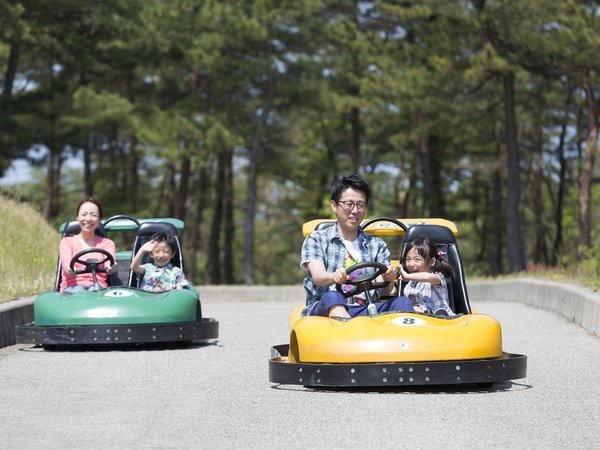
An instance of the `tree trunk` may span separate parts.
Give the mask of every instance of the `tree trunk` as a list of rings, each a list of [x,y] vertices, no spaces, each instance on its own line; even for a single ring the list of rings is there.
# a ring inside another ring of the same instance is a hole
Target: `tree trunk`
[[[588,135],[586,143],[585,154],[582,162],[580,174],[580,188],[579,199],[580,213],[579,217],[580,233],[580,246],[584,249],[591,247],[591,203],[592,191],[593,171],[595,156],[598,150],[598,115],[594,95],[593,87],[588,83],[584,83],[582,87],[585,93],[586,99],[586,108],[588,123]]]
[[[3,90],[2,94],[3,98],[7,99],[11,98],[15,78],[20,54],[20,42],[12,42],[11,44],[7,67],[5,74],[5,81],[3,86]]]
[[[418,135],[418,140],[417,145],[419,162],[421,170],[421,175],[423,183],[423,198],[427,200],[424,202],[424,206],[427,210],[426,215],[431,216],[430,212],[431,208],[430,201],[433,197],[432,193],[433,179],[430,162],[429,150],[426,133],[420,131]],[[413,121],[415,128],[421,130],[422,122],[422,112],[419,108],[415,114]]]
[[[128,145],[129,149],[128,160],[128,182],[129,186],[127,195],[133,212],[138,208],[138,201],[139,181],[138,170],[139,160],[137,152],[137,137],[134,129],[128,134]]]
[[[170,161],[167,165],[167,173],[165,186],[166,192],[165,196],[167,200],[165,203],[167,204],[167,210],[166,215],[173,218],[176,214],[176,171],[175,164]],[[159,215],[165,214],[162,210],[159,213]]]
[[[234,238],[233,200],[233,183],[232,150],[229,149],[224,152],[223,182],[224,181],[223,187],[224,207],[223,213],[224,223],[224,234],[223,271],[224,275],[223,279],[225,284],[234,284],[234,254],[233,250]]]
[[[245,285],[252,285],[256,284],[255,269],[255,254],[254,250],[255,228],[255,221],[257,197],[258,184],[257,180],[258,176],[258,162],[262,154],[258,137],[256,135],[250,149],[247,188],[247,194],[245,206],[244,227],[244,257],[243,261],[244,281]]]
[[[179,191],[176,199],[177,201],[176,203],[177,207],[174,216],[186,222],[186,206],[188,198],[189,192],[189,188],[191,173],[191,159],[189,156],[185,156],[182,161],[181,166],[181,177],[179,187]]]
[[[350,153],[351,167],[353,172],[357,173],[360,165],[360,112],[358,107],[352,107],[350,113],[351,137],[351,144]],[[358,92],[355,94],[358,95]]]
[[[548,264],[548,249],[546,243],[546,226],[544,218],[543,183],[543,130],[542,125],[538,124],[535,140],[535,153],[531,162],[531,180],[533,195],[534,227],[535,233],[535,245],[533,255],[533,261],[537,264]]]
[[[510,272],[517,272],[525,270],[526,267],[523,248],[521,230],[521,221],[519,207],[521,196],[521,188],[519,168],[520,164],[520,159],[517,138],[517,127],[514,94],[514,73],[510,72],[503,75],[504,97],[506,136],[506,141],[508,156],[508,187],[506,211],[507,225],[507,244],[509,268]]]
[[[91,154],[93,150],[93,135],[94,134],[90,133],[87,140],[88,144],[83,146],[83,161],[84,165],[83,169],[84,173],[83,175],[84,179],[84,188],[86,197],[93,197],[94,193],[93,192],[92,169],[91,168]]]
[[[208,190],[208,178],[206,168],[202,166],[197,172],[195,187],[195,191],[197,198],[195,202],[196,206],[190,209],[190,216],[188,221],[189,237],[189,250],[187,254],[189,255],[189,264],[186,263],[186,276],[194,283],[199,283],[196,276],[197,266],[197,255],[200,251],[200,243],[202,240],[202,225],[204,217],[204,210],[207,204],[206,197]]]
[[[564,146],[565,142],[567,127],[569,123],[569,112],[571,107],[572,91],[570,85],[567,88],[567,98],[561,128],[561,132],[557,152],[559,164],[559,177],[554,220],[555,224],[555,236],[552,249],[551,264],[556,265],[558,262],[558,257],[560,253],[563,239],[562,222],[567,165]]]
[[[10,47],[3,85],[2,97],[5,99],[11,98],[13,89],[14,82],[18,68],[21,51],[21,27],[19,23],[19,19],[14,15],[11,7],[4,5],[3,9],[7,15],[10,23],[11,35],[9,39]]]
[[[224,197],[223,188],[225,175],[224,164],[224,152],[221,152],[218,157],[217,172],[217,176],[214,184],[215,192],[213,214],[210,233],[208,257],[208,271],[211,284],[221,284],[221,267],[220,263],[221,259],[220,241],[221,237],[221,227],[223,211]]]
[[[127,137],[129,150],[127,162],[128,184],[128,197],[130,204],[131,210],[135,211],[138,206],[139,176],[138,173],[139,158],[137,152],[137,145],[138,141],[137,137],[136,130],[132,128]],[[136,103],[134,87],[135,75],[133,71],[128,71],[125,75],[125,86],[126,96],[131,105]]]
[[[60,152],[56,152],[49,148],[48,150],[47,165],[46,190],[46,196],[44,206],[44,218],[48,223],[52,223],[57,216],[57,203],[59,196],[59,183],[62,165],[62,160]]]
[[[499,275],[504,272],[503,261],[504,254],[503,249],[506,247],[503,245],[502,220],[501,214],[502,202],[502,177],[499,169],[494,171],[493,180],[493,198],[492,202],[493,206],[493,211],[492,215],[493,227],[492,233],[494,245],[494,250],[492,260],[492,266],[491,270],[493,275]]]

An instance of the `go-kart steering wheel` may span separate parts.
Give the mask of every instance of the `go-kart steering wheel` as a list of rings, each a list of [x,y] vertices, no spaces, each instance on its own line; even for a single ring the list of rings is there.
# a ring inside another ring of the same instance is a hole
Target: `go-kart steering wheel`
[[[86,273],[91,273],[95,276],[97,272],[105,273],[108,271],[104,268],[99,267],[106,262],[110,262],[111,266],[115,263],[114,257],[106,250],[98,248],[88,248],[77,253],[73,256],[70,262],[70,269],[77,274]],[[103,260],[92,259],[84,260],[80,257],[90,253],[99,253],[105,256]],[[83,269],[75,271],[74,266],[76,262],[85,266]]]
[[[374,268],[376,272],[362,274],[352,280],[348,279],[342,284],[336,284],[336,289],[347,298],[358,294],[364,292],[368,293],[370,290],[382,288],[387,286],[388,282],[383,281],[379,282],[373,282],[377,277],[384,274],[388,269],[386,265],[375,261],[359,263],[346,268],[346,274],[349,275],[357,270],[364,268]],[[352,289],[348,292],[344,292],[342,288],[344,284],[355,286],[355,289]]]
[[[370,225],[377,222],[389,222],[394,224],[398,226],[404,230],[405,232],[409,229],[408,228],[405,224],[396,219],[391,217],[382,216],[380,217],[375,217],[366,221],[365,222],[361,224],[361,228],[364,230]]]

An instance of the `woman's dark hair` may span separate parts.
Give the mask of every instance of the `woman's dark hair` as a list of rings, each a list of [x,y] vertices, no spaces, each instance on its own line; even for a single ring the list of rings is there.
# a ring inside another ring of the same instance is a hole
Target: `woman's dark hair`
[[[177,253],[177,244],[175,240],[172,236],[168,236],[165,232],[157,232],[152,235],[150,240],[154,240],[160,243],[165,242],[171,249],[174,255],[175,254]]]
[[[370,189],[368,183],[358,174],[355,173],[347,176],[344,176],[335,182],[332,187],[331,195],[331,199],[335,202],[339,201],[343,192],[350,188],[364,193],[366,203],[368,204],[370,197]]]
[[[80,209],[82,205],[89,202],[97,206],[99,213],[99,218],[101,219],[103,218],[103,214],[101,205],[99,201],[93,198],[85,198],[78,204],[76,212],[76,216],[80,215],[79,214]]]
[[[433,272],[439,272],[447,276],[452,276],[453,272],[452,266],[443,259],[444,254],[438,251],[435,245],[430,240],[423,236],[419,236],[407,244],[402,263],[404,266],[407,253],[414,248],[420,256],[424,258],[428,262],[431,258],[435,258],[435,264],[433,268]]]

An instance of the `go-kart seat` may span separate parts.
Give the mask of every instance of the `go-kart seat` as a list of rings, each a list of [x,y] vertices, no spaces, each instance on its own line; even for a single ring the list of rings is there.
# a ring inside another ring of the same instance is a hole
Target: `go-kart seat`
[[[76,235],[80,233],[81,229],[79,224],[77,220],[73,220],[68,222],[67,222],[63,230],[62,238]],[[55,281],[54,290],[58,292],[60,287],[61,279],[61,264],[60,253],[58,257],[56,276],[55,275]],[[102,223],[95,229],[95,234],[102,237],[107,237]]]
[[[452,276],[447,278],[447,283],[450,307],[456,314],[462,313],[466,314],[470,314],[470,310],[461,257],[458,248],[456,240],[453,233],[449,228],[439,225],[417,224],[409,227],[405,235],[402,253],[402,259],[404,259],[407,244],[418,237],[423,236],[427,238],[435,244],[438,250],[447,254],[442,258],[452,266],[454,272]]]
[[[62,237],[72,236],[80,233],[81,229],[79,224],[77,220],[74,220],[67,223],[64,228]],[[101,222],[96,229],[95,234],[102,237],[106,237],[106,235],[103,224]]]
[[[325,229],[330,227],[336,224],[336,221],[334,220],[330,221],[324,221],[317,224],[314,229],[315,231]]]
[[[132,258],[136,255],[141,246],[148,242],[155,233],[162,232],[168,236],[173,237],[176,243],[177,249],[171,262],[175,266],[179,266],[183,271],[183,256],[180,239],[176,228],[171,223],[163,222],[142,222],[137,230],[133,248]],[[128,286],[139,288],[142,277],[138,276],[135,272],[130,271]],[[143,264],[151,262],[150,254],[146,254],[140,263]]]

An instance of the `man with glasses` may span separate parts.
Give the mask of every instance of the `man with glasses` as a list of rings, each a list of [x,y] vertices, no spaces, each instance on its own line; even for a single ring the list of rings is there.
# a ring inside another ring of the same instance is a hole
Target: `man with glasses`
[[[366,181],[356,174],[343,177],[334,183],[331,193],[331,208],[337,219],[335,226],[315,231],[305,238],[301,253],[301,267],[308,271],[303,283],[307,295],[307,306],[302,314],[346,318],[367,314],[367,305],[362,295],[347,298],[336,290],[336,285],[343,285],[348,278],[346,267],[363,262],[377,262],[387,265],[388,269],[383,275],[383,280],[389,282],[387,286],[372,293],[371,298],[375,301],[382,295],[388,294],[393,290],[395,274],[389,260],[390,253],[384,241],[363,231],[360,226],[365,216],[370,196],[370,189]],[[378,312],[391,311],[414,311],[410,302],[406,297],[396,297],[388,301],[375,303]],[[357,277],[360,273],[356,271],[351,276]]]

